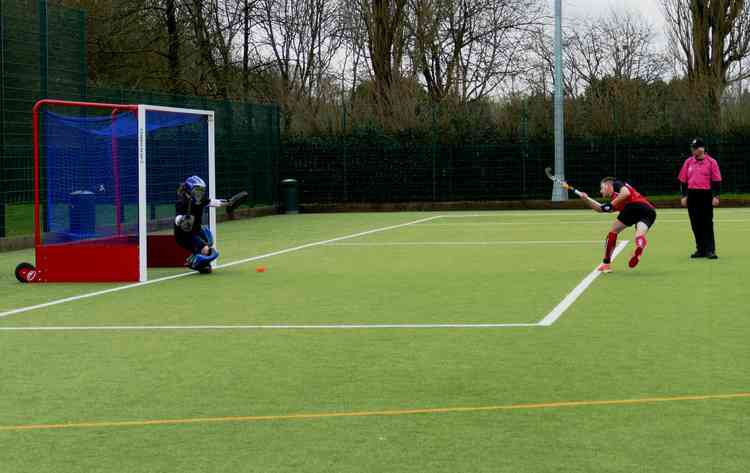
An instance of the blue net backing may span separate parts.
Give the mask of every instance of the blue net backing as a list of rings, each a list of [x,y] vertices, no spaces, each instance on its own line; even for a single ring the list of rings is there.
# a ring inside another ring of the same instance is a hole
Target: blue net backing
[[[138,233],[138,162],[137,117],[132,111],[113,115],[87,116],[84,110],[75,115],[54,113],[46,110],[43,122],[43,153],[46,172],[42,184],[46,192],[44,243],[49,244],[86,240],[107,242],[116,236],[126,237],[136,244]],[[147,112],[147,213],[149,232],[171,228],[177,187],[181,181],[195,173],[208,181],[208,128],[205,116],[170,112]]]
[[[147,111],[146,118],[148,131],[147,144],[147,194],[149,231],[171,228],[174,217],[175,203],[179,184],[192,175],[198,175],[210,186],[208,174],[208,128],[206,116],[182,113]],[[209,221],[204,217],[204,225]]]

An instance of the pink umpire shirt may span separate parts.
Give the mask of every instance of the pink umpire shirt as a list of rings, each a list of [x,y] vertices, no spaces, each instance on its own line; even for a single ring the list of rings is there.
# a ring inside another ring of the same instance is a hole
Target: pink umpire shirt
[[[678,179],[680,182],[688,184],[688,189],[711,190],[711,181],[721,181],[722,179],[719,167],[717,161],[711,157],[706,153],[703,160],[698,160],[692,156],[687,159],[684,163],[679,174]]]

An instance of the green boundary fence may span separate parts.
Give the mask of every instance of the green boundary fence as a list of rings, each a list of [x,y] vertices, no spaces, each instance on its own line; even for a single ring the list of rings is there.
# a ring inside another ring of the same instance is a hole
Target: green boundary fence
[[[210,100],[202,97],[180,96],[150,92],[88,87],[86,63],[86,17],[83,11],[50,5],[44,0],[1,0],[0,5],[0,237],[29,233],[32,227],[30,204],[33,200],[32,118],[31,111],[34,103],[41,98],[123,103],[137,103],[214,110],[216,121],[217,191],[219,195],[230,195],[242,190],[250,192],[250,205],[273,204],[277,199],[276,163],[279,153],[279,112],[276,106]]]
[[[395,142],[364,143],[332,138],[327,140],[288,140],[284,144],[280,161],[280,178],[293,178],[299,181],[301,203],[363,202],[478,201],[529,199],[550,199],[551,185],[544,173],[544,168],[553,165],[554,148],[552,143],[509,142],[501,144],[407,144]],[[661,139],[572,141],[566,144],[566,177],[580,187],[596,194],[601,177],[612,175],[628,180],[640,190],[651,195],[676,195],[679,191],[677,176],[680,166],[689,153],[690,137]],[[724,191],[731,193],[750,193],[750,162],[746,141],[738,140],[708,141],[708,153],[718,158],[724,177]]]

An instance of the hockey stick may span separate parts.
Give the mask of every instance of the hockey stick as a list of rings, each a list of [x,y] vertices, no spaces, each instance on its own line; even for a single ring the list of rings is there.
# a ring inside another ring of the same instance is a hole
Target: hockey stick
[[[237,207],[238,207],[247,200],[249,195],[247,191],[241,191],[233,196],[227,201],[226,212],[231,214],[235,211]]]
[[[558,183],[566,190],[573,191],[578,197],[583,197],[582,193],[577,189],[569,184],[564,180],[553,174],[551,167],[545,168],[545,173],[549,179],[554,182]],[[601,208],[602,204],[595,200],[590,197],[586,196],[585,198],[591,203]]]

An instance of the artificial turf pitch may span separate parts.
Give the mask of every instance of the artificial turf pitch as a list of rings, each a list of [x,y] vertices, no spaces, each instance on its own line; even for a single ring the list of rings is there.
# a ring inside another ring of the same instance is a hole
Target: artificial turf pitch
[[[597,265],[612,217],[591,212],[415,213],[276,216],[219,225],[222,263],[433,217],[420,223],[314,246],[216,270],[211,276],[189,276],[0,317],[0,472],[300,472],[477,472],[736,472],[750,469],[750,312],[747,308],[750,210],[718,210],[716,215],[719,261],[689,260],[693,245],[685,211],[661,211],[640,266],[634,270],[626,268],[632,241],[614,263],[615,273],[598,277],[551,327],[536,326]],[[0,254],[0,313],[117,286],[116,285],[18,284],[11,273],[17,262],[34,259],[28,251]],[[444,324],[485,325],[461,328],[427,326]],[[154,279],[176,273],[162,270],[150,273]],[[296,328],[258,328],[281,325],[305,326]],[[630,229],[620,239],[633,240]]]

